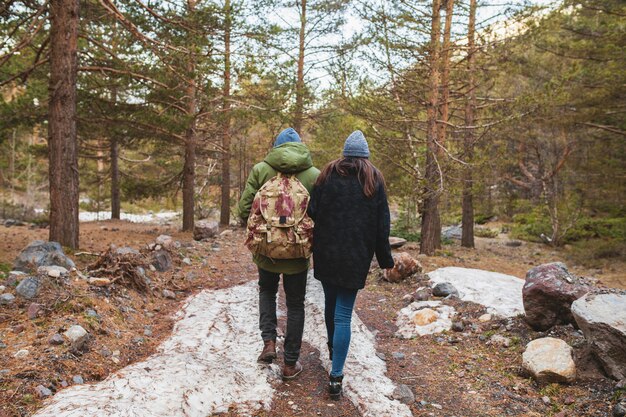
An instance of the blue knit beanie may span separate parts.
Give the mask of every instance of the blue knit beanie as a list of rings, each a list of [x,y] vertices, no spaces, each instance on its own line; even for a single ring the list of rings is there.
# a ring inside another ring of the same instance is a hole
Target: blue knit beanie
[[[357,130],[352,133],[349,136],[346,140],[344,145],[343,154],[344,157],[359,157],[368,158],[370,155],[368,144],[363,134],[360,130]]]
[[[294,129],[290,127],[282,131],[277,137],[275,141],[273,146],[276,147],[288,142],[296,142],[300,143],[301,141],[300,137]]]

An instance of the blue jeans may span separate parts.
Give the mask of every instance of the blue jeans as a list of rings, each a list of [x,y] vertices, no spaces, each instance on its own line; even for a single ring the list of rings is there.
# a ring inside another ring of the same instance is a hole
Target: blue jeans
[[[333,351],[332,367],[330,375],[334,377],[342,376],[345,362],[347,357],[351,336],[351,318],[358,290],[354,289],[347,289],[326,283],[322,283],[325,296],[325,320],[329,344]]]

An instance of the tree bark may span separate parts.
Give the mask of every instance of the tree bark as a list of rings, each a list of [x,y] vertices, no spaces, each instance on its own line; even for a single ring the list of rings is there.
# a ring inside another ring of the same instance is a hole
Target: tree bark
[[[195,193],[195,169],[196,147],[197,142],[196,133],[196,119],[197,113],[195,73],[196,68],[195,57],[192,51],[188,58],[188,76],[186,92],[187,100],[187,113],[190,119],[190,125],[187,130],[184,141],[185,151],[185,155],[183,171],[183,220],[182,231],[192,231],[194,227]],[[196,0],[188,0],[187,4],[189,15],[194,12]],[[193,51],[193,46],[189,49]]]
[[[438,206],[439,201],[440,173],[437,157],[438,152],[437,139],[438,132],[437,125],[440,79],[439,69],[440,61],[440,37],[441,27],[440,16],[441,0],[433,0],[430,49],[429,56],[430,73],[429,78],[430,89],[427,110],[427,145],[425,175],[425,184],[421,230],[420,254],[433,255],[441,240],[441,230]]]
[[[231,17],[230,0],[225,0],[224,9],[225,13],[224,40],[225,53],[224,54],[224,74],[223,97],[223,107],[222,146],[223,150],[222,157],[222,173],[221,196],[221,206],[220,223],[223,225],[229,225],[230,221],[230,192],[231,188],[230,179],[231,141],[230,132],[230,103],[231,71],[230,39],[231,35]]]
[[[76,114],[77,45],[79,16],[79,0],[51,0],[50,5],[50,68],[49,91],[49,128],[48,135],[49,157],[50,217],[50,226],[49,239],[60,243],[61,245],[76,249],[79,245],[79,183],[77,153]]]
[[[119,180],[119,151],[116,133],[114,133],[110,140],[110,153],[111,197],[111,219],[120,219],[121,211]]]
[[[301,8],[300,13],[299,51],[298,56],[296,88],[296,100],[293,121],[293,127],[300,135],[302,128],[304,115],[304,95],[305,91],[304,74],[305,47],[306,29],[307,17],[306,19],[307,4],[307,0],[301,0],[300,3]]]
[[[472,248],[475,246],[474,237],[474,218],[473,195],[473,168],[470,164],[473,158],[474,151],[475,133],[474,129],[466,129],[464,137],[464,158],[468,165],[464,166],[463,171],[462,214],[462,231],[461,246]],[[467,61],[468,77],[467,75],[469,92],[466,98],[465,115],[465,126],[473,126],[476,106],[476,99],[475,56],[476,52],[475,41],[475,28],[477,0],[470,0],[469,11],[468,34],[468,54]]]

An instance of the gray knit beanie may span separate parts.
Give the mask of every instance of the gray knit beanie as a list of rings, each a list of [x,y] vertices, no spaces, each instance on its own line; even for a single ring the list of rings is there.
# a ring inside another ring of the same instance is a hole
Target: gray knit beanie
[[[359,157],[368,158],[370,154],[368,144],[363,133],[359,130],[352,132],[346,140],[344,145],[343,154],[344,157]]]

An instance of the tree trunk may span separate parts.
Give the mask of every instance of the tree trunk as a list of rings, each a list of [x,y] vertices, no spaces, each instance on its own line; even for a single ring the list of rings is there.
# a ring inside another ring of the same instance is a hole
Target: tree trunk
[[[195,193],[195,169],[196,147],[196,120],[197,112],[195,74],[196,65],[194,53],[192,51],[189,56],[188,69],[188,76],[186,93],[187,97],[187,113],[190,118],[190,125],[187,130],[184,143],[185,147],[185,155],[183,171],[183,222],[182,231],[192,231],[194,227]],[[187,5],[189,14],[194,13],[196,0],[188,0]],[[191,45],[189,50],[193,51],[194,49]]]
[[[427,110],[427,145],[425,175],[425,184],[421,232],[420,254],[433,255],[441,240],[441,228],[438,207],[440,183],[440,171],[437,158],[438,151],[437,140],[437,123],[440,80],[439,70],[440,56],[440,14],[441,0],[433,0],[433,8],[429,57],[430,72],[429,77],[430,89]]]
[[[50,68],[49,91],[49,130],[48,135],[49,157],[50,219],[49,239],[71,248],[79,248],[79,183],[77,153],[76,118],[77,41],[78,37],[79,5],[78,0],[52,0],[50,4]]]
[[[110,140],[110,153],[111,197],[111,219],[120,219],[121,211],[119,180],[119,151],[116,133],[114,133]]]
[[[471,162],[473,158],[475,135],[474,129],[467,128],[474,125],[474,118],[476,106],[476,95],[475,91],[476,87],[475,74],[475,28],[477,0],[470,0],[469,11],[468,34],[468,55],[467,60],[468,76],[467,74],[469,92],[466,99],[465,114],[465,121],[466,129],[464,137],[464,159],[469,164],[463,167],[462,219],[462,231],[461,246],[472,248],[475,246],[474,239],[474,218],[473,195],[473,176]]]
[[[221,206],[220,223],[223,225],[229,225],[230,221],[230,170],[231,148],[230,125],[230,100],[231,69],[230,54],[231,19],[230,0],[225,0],[224,7],[225,11],[224,44],[225,48],[224,61],[223,109],[222,146],[222,173],[221,196]]]
[[[307,0],[301,0],[300,3],[301,8],[300,13],[299,51],[297,68],[296,91],[296,99],[293,122],[293,127],[299,134],[303,133],[301,131],[303,122],[305,85],[304,80],[304,70],[305,48],[306,27],[307,19],[306,21]]]
[[[446,13],[443,38],[443,43],[441,51],[441,66],[442,70],[441,79],[441,104],[439,108],[442,122],[447,122],[449,118],[450,74],[450,67],[451,31],[454,4],[454,0],[447,0],[446,5]],[[441,157],[443,153],[442,147],[446,145],[447,125],[441,122],[438,126],[438,138],[439,144],[438,149],[438,153]]]

